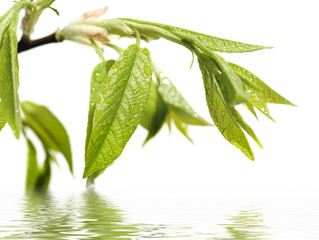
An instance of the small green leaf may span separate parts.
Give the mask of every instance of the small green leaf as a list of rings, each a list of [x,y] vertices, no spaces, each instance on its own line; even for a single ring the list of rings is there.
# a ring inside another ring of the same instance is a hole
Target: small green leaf
[[[247,80],[244,82],[248,91],[250,92],[250,98],[249,100],[252,104],[255,107],[265,115],[272,120],[274,120],[273,119],[269,113],[268,106],[267,108],[267,103],[285,104],[288,105],[295,106],[294,104],[287,100],[283,97],[273,90],[260,79],[256,76],[247,70],[237,65],[232,63],[228,63],[229,66],[235,71]],[[253,86],[246,83],[248,81],[250,82],[254,85],[258,87],[258,88],[254,87]]]
[[[212,64],[211,68],[214,72],[213,71],[214,76],[218,83],[220,88],[223,93],[223,97],[230,106],[234,106],[241,103],[245,103],[249,101],[249,95],[246,91],[242,82],[238,75],[230,68],[228,64],[222,57],[214,53],[210,54]]]
[[[38,181],[39,172],[37,158],[36,154],[37,154],[36,150],[32,142],[28,139],[27,138],[28,154],[27,166],[26,183],[26,189],[29,190],[34,190],[36,185],[37,179]]]
[[[149,131],[148,135],[144,143],[144,144],[157,134],[163,125],[164,124],[168,109],[157,89],[157,87],[153,81],[152,80],[149,97],[146,105],[140,122],[141,126],[142,126]]]
[[[188,30],[176,27],[163,24],[144,21],[140,20],[130,19],[121,19],[130,27],[135,28],[143,34],[144,33],[141,28],[144,26],[154,26],[165,30],[171,33],[176,34],[182,33],[183,34],[187,34],[195,38],[203,44],[207,48],[212,51],[232,53],[238,52],[237,53],[257,51],[258,50],[271,48],[271,47],[249,44],[239,42],[211,36]],[[147,33],[150,35],[150,39],[153,39],[152,32],[150,28]],[[165,33],[164,35],[159,37],[165,37]],[[154,31],[153,35],[156,32]]]
[[[198,55],[198,59],[200,67],[203,77],[207,103],[211,116],[215,124],[224,137],[232,144],[241,150],[249,159],[254,160],[253,153],[251,149],[244,133],[236,121],[229,106],[228,105],[223,96],[223,92],[222,92],[216,79],[214,74],[216,71],[214,68],[214,64],[210,58],[204,55]]]
[[[2,29],[0,27],[0,34],[3,34],[3,39],[1,40],[2,44],[0,51],[0,116],[2,116],[2,119],[8,122],[16,138],[19,138],[22,125],[20,111],[20,105],[18,93],[19,77],[19,71],[17,55],[17,40],[16,31],[19,18],[19,13],[14,13],[9,26],[1,33]]]
[[[174,121],[175,125],[180,132],[193,144],[194,144],[194,143],[189,134],[188,127],[188,125],[182,121],[180,120],[178,115],[174,114],[174,113],[173,111],[171,115]]]
[[[155,71],[156,77],[159,83],[158,89],[160,94],[165,102],[168,106],[170,110],[174,112],[178,117],[181,120],[185,123],[195,125],[208,126],[212,125],[201,117],[191,106],[185,99],[173,84],[163,73],[159,71]]]
[[[26,125],[30,127],[37,135],[42,142],[45,148],[54,150],[59,152],[63,154],[69,166],[71,172],[73,171],[72,164],[72,159],[69,138],[65,129],[61,123],[46,107],[38,105],[28,101],[24,101],[21,105],[25,117],[24,121]]]
[[[49,9],[50,9],[54,12],[55,12],[57,16],[60,16],[60,14],[58,10],[52,7],[49,7]]]
[[[247,132],[256,143],[262,148],[264,148],[263,147],[260,141],[257,137],[254,132],[250,127],[243,119],[239,113],[235,108],[230,108],[231,111],[236,121],[243,130]]]
[[[43,192],[45,192],[48,188],[51,177],[51,157],[49,153],[46,153],[47,155],[46,159],[42,168],[39,169],[38,174],[39,172],[37,180],[35,187],[35,190]]]
[[[107,77],[101,86],[100,93],[96,103],[96,107],[93,118],[93,126],[86,157],[86,164],[83,176],[85,178],[95,172],[103,169],[112,164],[114,160],[118,158],[124,149],[126,144],[136,129],[139,123],[150,92],[150,87],[152,79],[151,60],[149,52],[146,48],[142,49],[137,45],[133,44],[124,51],[113,65],[108,73]]]
[[[103,62],[98,64],[94,69],[91,76],[90,97],[89,106],[88,119],[87,128],[87,132],[85,148],[85,152],[87,153],[87,149],[91,135],[93,124],[93,118],[97,100],[100,92],[100,88],[106,77],[110,69],[114,63],[116,61],[112,60],[108,60],[110,61]]]

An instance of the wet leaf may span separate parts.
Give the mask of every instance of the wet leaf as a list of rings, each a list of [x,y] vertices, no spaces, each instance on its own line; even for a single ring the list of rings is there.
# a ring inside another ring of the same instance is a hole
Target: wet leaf
[[[223,97],[230,106],[234,106],[241,103],[245,103],[249,101],[249,95],[246,91],[242,82],[238,75],[231,69],[227,63],[222,57],[214,53],[210,54],[212,64],[211,69],[213,72],[215,78],[218,83],[220,88],[223,93]]]
[[[20,111],[20,105],[18,93],[19,79],[19,71],[17,55],[17,40],[16,31],[19,18],[19,13],[13,13],[11,21],[3,30],[3,26],[0,26],[0,34],[2,34],[0,54],[0,115],[3,120],[7,121],[11,128],[16,138],[19,138],[22,125]]]
[[[271,48],[271,47],[249,44],[238,42],[216,37],[203,34],[185,29],[180,28],[163,24],[144,21],[140,20],[132,19],[121,19],[130,27],[137,29],[143,35],[143,26],[152,26],[163,29],[173,34],[178,34],[180,33],[187,34],[195,38],[203,44],[207,48],[212,51],[223,52],[233,53],[238,52],[236,53],[248,52]],[[150,39],[154,39],[154,36],[151,35],[152,33],[151,28],[148,28],[146,34],[150,35]],[[156,33],[160,35],[159,31],[155,28],[153,34]],[[164,35],[159,37],[166,37]]]
[[[126,49],[120,56],[118,60],[114,63],[109,72],[106,79],[102,84],[99,96],[97,100],[93,118],[93,125],[91,137],[88,145],[86,159],[86,164],[83,176],[85,178],[95,172],[103,169],[113,163],[113,161],[119,157],[128,141],[136,129],[140,121],[149,95],[152,78],[151,60],[149,52],[146,48],[142,49],[137,45],[133,44]]]
[[[26,125],[30,127],[36,134],[42,142],[45,148],[49,150],[50,149],[62,153],[67,161],[69,168],[71,172],[73,171],[72,164],[72,159],[69,138],[65,129],[61,123],[46,107],[39,105],[33,103],[28,101],[24,101],[21,105],[25,117],[24,121]]]
[[[253,153],[251,149],[244,133],[240,127],[235,119],[231,110],[224,98],[223,93],[214,75],[215,70],[214,67],[214,62],[208,57],[204,55],[198,55],[198,59],[200,67],[203,77],[207,103],[211,116],[216,126],[225,138],[232,144],[241,150],[249,159],[254,160]]]
[[[140,124],[149,132],[144,144],[157,134],[163,125],[164,124],[167,113],[168,110],[166,105],[158,91],[156,85],[152,80],[149,97],[142,116]]]
[[[284,104],[294,106],[294,104],[289,101],[273,90],[260,79],[256,76],[247,70],[237,65],[232,63],[228,63],[229,66],[235,71],[242,76],[246,78],[246,88],[250,93],[250,98],[249,100],[254,107],[255,107],[265,115],[269,118],[273,120],[273,119],[270,114],[267,105],[267,103],[269,103]],[[247,81],[251,82],[254,86],[256,86],[259,88],[253,87],[252,86],[252,85],[247,84]]]
[[[168,106],[170,110],[174,112],[178,117],[181,120],[185,123],[195,125],[208,126],[212,125],[211,124],[201,117],[191,106],[181,94],[169,79],[162,73],[158,71],[157,71],[155,75],[159,83],[158,90],[159,88],[159,92],[162,97],[164,101]]]
[[[108,60],[110,61],[103,62],[98,64],[94,69],[91,76],[90,93],[89,110],[88,115],[87,132],[85,148],[85,152],[87,153],[87,149],[88,145],[91,135],[93,124],[93,118],[97,100],[100,92],[100,88],[106,77],[110,69],[114,63],[116,61],[112,60]]]
[[[260,141],[257,137],[254,132],[248,124],[244,121],[242,117],[239,113],[235,108],[230,108],[231,111],[236,121],[243,130],[248,133],[253,140],[262,148],[264,148],[263,147]]]

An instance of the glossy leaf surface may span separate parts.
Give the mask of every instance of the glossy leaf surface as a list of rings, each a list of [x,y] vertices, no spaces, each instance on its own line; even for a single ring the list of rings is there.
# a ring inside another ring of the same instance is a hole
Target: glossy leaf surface
[[[87,135],[86,138],[85,152],[87,152],[87,148],[90,138],[92,130],[93,124],[93,118],[97,100],[100,92],[100,88],[106,77],[110,69],[114,63],[116,61],[112,60],[108,60],[110,61],[103,62],[98,64],[94,69],[92,73],[91,79],[90,90],[89,113],[88,111]]]
[[[83,176],[84,178],[110,165],[115,159],[119,157],[128,141],[136,129],[140,121],[143,111],[148,99],[152,77],[151,59],[148,49],[141,49],[138,45],[134,44],[126,49],[120,56],[118,60],[114,63],[109,72],[106,79],[102,84],[99,96],[97,100],[93,118],[93,126],[86,157],[86,164]]]
[[[155,74],[159,83],[159,87],[158,87],[160,95],[161,95],[164,101],[169,107],[169,109],[179,116],[177,117],[185,123],[195,125],[207,126],[211,125],[211,124],[201,117],[191,106],[177,89],[171,81],[162,73],[159,72]]]
[[[30,127],[37,135],[42,142],[45,148],[54,150],[63,154],[69,166],[71,172],[73,171],[72,164],[72,160],[70,144],[68,135],[65,129],[61,123],[46,107],[34,104],[34,103],[26,101],[21,104],[22,109],[25,116],[24,120],[26,125]]]
[[[273,120],[269,112],[267,105],[267,103],[285,104],[288,105],[295,106],[292,103],[273,90],[266,84],[260,79],[249,71],[237,65],[232,63],[228,63],[231,68],[235,71],[242,76],[246,78],[246,81],[250,81],[253,84],[259,88],[253,87],[252,86],[248,84],[246,84],[246,88],[250,91],[250,98],[249,100],[253,105],[255,107],[265,115],[269,118]]]
[[[200,67],[203,77],[207,104],[212,118],[216,126],[225,138],[232,144],[241,150],[249,159],[254,160],[253,153],[251,149],[244,133],[236,121],[232,113],[230,108],[224,98],[223,94],[217,81],[214,75],[215,70],[213,69],[214,65],[213,61],[208,57],[203,55],[199,55],[198,59]]]
[[[19,79],[19,71],[17,55],[17,40],[16,31],[19,18],[19,14],[14,12],[10,23],[3,32],[1,41],[2,45],[0,51],[0,115],[3,120],[7,121],[11,128],[16,138],[19,138],[22,124],[21,120],[20,109],[20,105],[18,93]],[[0,29],[1,31],[4,29]]]
[[[139,27],[144,25],[149,26],[154,26],[165,30],[173,34],[175,33],[179,34],[180,33],[187,34],[195,38],[203,44],[204,46],[212,51],[223,52],[233,53],[237,52],[238,53],[256,51],[258,50],[270,48],[270,47],[263,46],[243,43],[229,40],[208,35],[196,32],[181,28],[176,27],[163,24],[145,21],[133,19],[121,19],[131,27],[135,28],[143,33],[143,30],[139,29]],[[148,34],[152,33],[150,28]],[[135,25],[139,23],[141,25]],[[164,35],[160,37],[166,37]],[[152,39],[152,36],[149,38]]]

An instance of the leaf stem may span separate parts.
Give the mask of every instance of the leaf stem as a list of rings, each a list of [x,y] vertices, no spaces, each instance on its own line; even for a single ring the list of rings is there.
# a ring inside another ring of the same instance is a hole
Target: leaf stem
[[[55,43],[60,42],[62,41],[56,38],[56,33],[53,33],[45,37],[35,40],[28,40],[25,38],[21,38],[21,39],[18,43],[18,53],[40,46],[51,43]]]
[[[98,46],[94,40],[90,39],[90,41],[92,45],[92,46],[96,51],[96,52],[101,60],[103,62],[105,62],[106,61],[103,55],[103,52],[102,51]]]

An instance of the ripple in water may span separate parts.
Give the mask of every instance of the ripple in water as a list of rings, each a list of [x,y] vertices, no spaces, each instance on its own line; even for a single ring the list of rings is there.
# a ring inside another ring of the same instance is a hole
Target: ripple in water
[[[42,195],[38,194],[29,194],[24,197],[21,202],[19,211],[20,215],[15,219],[11,219],[5,226],[0,226],[0,238],[3,239],[62,239],[125,239],[129,240],[136,239],[180,239],[191,240],[195,239],[220,240],[236,240],[269,239],[268,229],[263,225],[263,215],[255,210],[251,210],[239,211],[225,219],[222,223],[217,226],[210,226],[202,229],[197,226],[190,225],[133,223],[126,218],[126,213],[122,211],[103,196],[93,191],[88,191],[80,195],[76,194],[65,198],[59,198],[49,194]],[[208,221],[200,224],[209,225]]]

